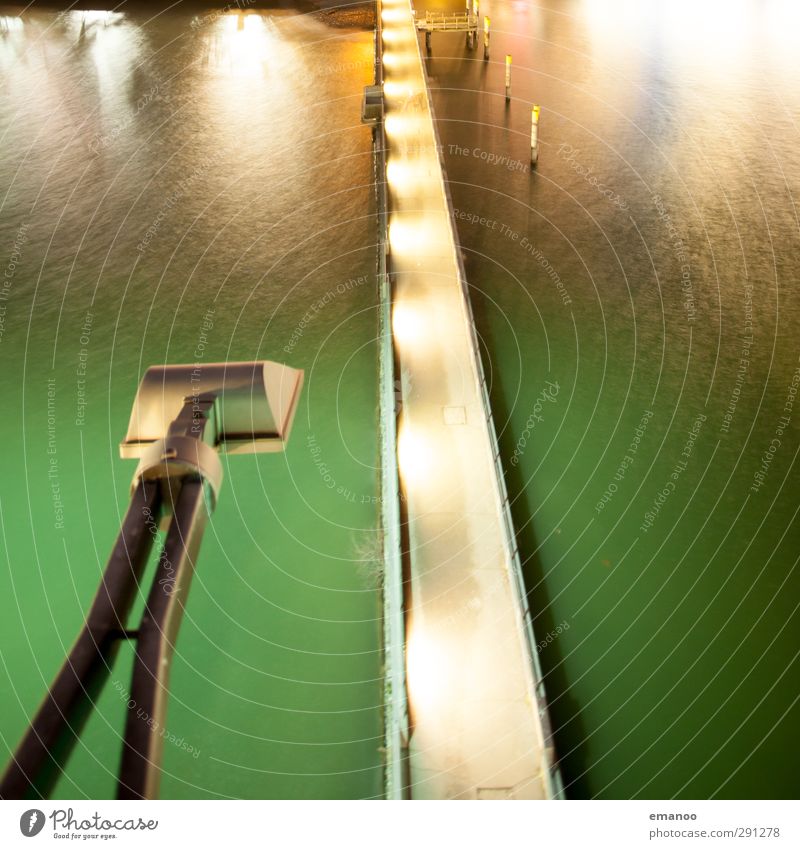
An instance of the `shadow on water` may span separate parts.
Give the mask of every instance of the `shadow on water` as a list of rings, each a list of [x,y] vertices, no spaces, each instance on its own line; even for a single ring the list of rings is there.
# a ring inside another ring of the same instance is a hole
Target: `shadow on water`
[[[556,639],[539,649],[548,634],[557,634],[558,627],[545,577],[546,570],[542,560],[533,519],[536,509],[520,468],[504,460],[503,467],[522,568],[523,576],[545,688],[548,708],[555,744],[556,756],[567,796],[571,798],[589,798],[590,792],[585,782],[587,735],[578,703],[571,695],[565,663],[563,641]],[[497,373],[498,364],[492,362],[487,349],[497,350],[488,321],[484,321],[486,304],[479,290],[471,286],[470,293],[480,342],[481,356],[487,376]],[[498,381],[489,380],[491,405],[495,423],[509,422],[511,413]],[[507,458],[513,454],[513,435],[507,427],[498,437],[501,458]],[[469,255],[466,251],[468,280],[470,275]]]

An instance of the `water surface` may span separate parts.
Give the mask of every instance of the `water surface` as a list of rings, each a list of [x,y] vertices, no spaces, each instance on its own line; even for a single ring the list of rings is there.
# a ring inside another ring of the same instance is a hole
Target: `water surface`
[[[268,11],[225,16],[206,9],[154,14],[24,12],[5,10],[0,38],[0,261],[13,272],[2,297],[3,476],[1,492],[3,680],[0,692],[4,749],[15,744],[80,626],[127,503],[133,463],[117,458],[139,377],[149,364],[272,358],[307,370],[303,398],[287,454],[229,457],[220,502],[205,539],[174,661],[162,797],[371,797],[382,793],[380,623],[377,511],[375,241],[370,132],[359,122],[361,89],[372,77],[373,33],[326,25],[313,17]],[[123,654],[57,795],[63,798],[114,796],[131,656]]]
[[[800,186],[800,43],[797,6],[786,2],[487,2],[480,9],[491,21],[490,61],[466,49],[463,36],[434,34],[430,70],[449,177],[499,430],[567,794],[576,797],[792,797],[797,791],[800,662],[797,451],[800,446],[799,231],[796,197]],[[541,104],[539,166],[530,174],[530,106]],[[504,100],[505,54],[512,54],[511,101]]]

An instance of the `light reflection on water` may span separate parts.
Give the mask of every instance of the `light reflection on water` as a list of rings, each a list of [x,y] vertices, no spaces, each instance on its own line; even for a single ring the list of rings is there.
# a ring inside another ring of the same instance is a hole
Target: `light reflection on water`
[[[797,27],[800,22],[800,8],[791,0],[769,0],[756,4],[750,0],[675,0],[669,3],[650,3],[633,0],[583,0],[581,10],[586,19],[588,35],[597,49],[608,50],[617,47],[627,50],[638,44],[645,53],[652,42],[662,43],[670,56],[699,67],[714,77],[746,64],[754,58],[769,62],[778,54],[796,73]]]

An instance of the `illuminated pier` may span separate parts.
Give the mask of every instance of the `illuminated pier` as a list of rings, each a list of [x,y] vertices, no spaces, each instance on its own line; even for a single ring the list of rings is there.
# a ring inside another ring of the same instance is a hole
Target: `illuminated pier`
[[[392,330],[402,405],[398,425],[398,460],[407,528],[406,555],[411,580],[407,589],[407,687],[411,723],[408,756],[411,798],[549,798],[559,795],[544,698],[488,398],[452,217],[413,13],[408,0],[384,0],[381,11],[387,153],[389,269],[393,288]]]

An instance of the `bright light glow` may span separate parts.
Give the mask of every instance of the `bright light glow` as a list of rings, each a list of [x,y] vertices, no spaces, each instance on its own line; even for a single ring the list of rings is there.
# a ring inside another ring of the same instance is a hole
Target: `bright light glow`
[[[395,161],[391,161],[387,164],[386,171],[387,181],[391,184],[399,184],[404,182],[408,179],[409,173],[409,167],[404,163]]]
[[[393,190],[408,189],[415,189],[418,183],[422,181],[434,180],[430,160],[410,162],[406,161],[401,162],[391,158],[386,169],[387,180]]]
[[[387,44],[392,44],[396,45],[405,41],[409,46],[411,43],[411,35],[415,32],[407,28],[398,29],[392,28],[382,29],[383,41]]]
[[[388,97],[392,98],[403,97],[409,98],[413,96],[413,91],[411,87],[408,83],[401,83],[390,80],[384,83],[384,94]]]
[[[774,60],[791,62],[791,70],[796,70],[800,39],[800,3],[796,0],[702,0],[673,0],[663,3],[644,3],[639,0],[582,0],[583,13],[587,22],[587,32],[598,52],[613,53],[617,44],[638,44],[644,57],[654,52],[684,64],[699,65],[710,78],[729,77],[732,70],[736,70],[743,57],[746,64],[754,54],[759,53],[767,64]]]
[[[119,13],[98,12],[93,14],[103,17],[94,17],[94,25],[89,29],[87,24],[86,35],[87,41],[91,39],[89,51],[97,69],[98,80],[104,97],[112,98],[119,95],[122,87],[119,81],[127,79],[132,69],[138,65],[139,61],[140,42],[127,26],[112,26],[125,16]]]
[[[393,51],[386,51],[382,57],[383,66],[389,69],[396,69],[407,63],[404,55]]]
[[[424,123],[419,117],[405,114],[390,114],[385,118],[384,125],[385,132],[388,136],[397,138],[413,134],[418,132],[425,127]]]
[[[392,330],[395,341],[401,345],[407,345],[411,348],[424,339],[424,317],[419,311],[406,302],[401,301],[394,304],[392,311]]]
[[[421,623],[417,624],[412,621],[409,625],[406,649],[407,685],[409,698],[416,713],[439,712],[448,706],[452,692],[450,682],[454,671],[451,667],[453,660],[452,656],[430,630]]]
[[[232,13],[222,16],[210,47],[210,64],[220,71],[227,71],[232,77],[262,78],[267,75],[267,67],[270,59],[279,60],[274,54],[278,47],[278,40],[261,15],[253,14]]]
[[[401,8],[383,8],[381,14],[381,18],[384,23],[396,23],[404,20],[407,16],[407,12]]]
[[[384,121],[384,128],[386,133],[391,135],[394,134],[398,134],[404,128],[404,121],[402,117],[398,115],[388,115]]]
[[[800,43],[799,31],[800,33],[800,4],[795,0],[770,0],[765,9],[765,30],[768,42],[771,48],[777,48],[784,58],[790,62],[793,69],[797,68],[797,55]]]
[[[15,16],[0,16],[0,32],[17,32],[22,30],[24,25],[22,18]]]
[[[87,10],[82,12],[76,13],[81,15],[82,20],[87,26],[96,23],[108,24],[112,22],[112,15],[118,14],[120,13],[114,13],[104,10]]]
[[[244,14],[240,12],[234,12],[223,16],[224,26],[227,32],[235,32],[248,31],[252,33],[264,31],[264,22],[260,15],[254,14]]]
[[[435,472],[435,458],[430,446],[424,436],[414,430],[410,425],[403,423],[400,428],[397,441],[398,465],[401,475],[406,485],[411,486],[429,479]]]
[[[584,13],[588,22],[588,32],[598,51],[611,51],[617,43],[638,43],[645,54],[652,49],[651,41],[657,38],[658,51],[672,53],[679,62],[701,64],[712,74],[728,73],[724,65],[735,64],[742,50],[748,49],[757,33],[757,5],[748,0],[671,0],[667,3],[643,3],[639,0],[583,0]]]
[[[389,226],[389,242],[392,253],[410,255],[421,254],[426,243],[429,231],[421,225],[422,222],[412,224],[406,221],[394,219]]]
[[[118,22],[124,18],[124,13],[104,10],[74,10],[68,13],[69,20],[82,29],[95,25],[99,28],[108,26]]]
[[[447,255],[447,245],[450,237],[449,224],[444,216],[433,214],[429,215],[419,214],[411,215],[405,214],[403,218],[398,218],[395,213],[390,220],[389,229],[389,241],[391,252],[395,257],[418,262],[423,259]]]

